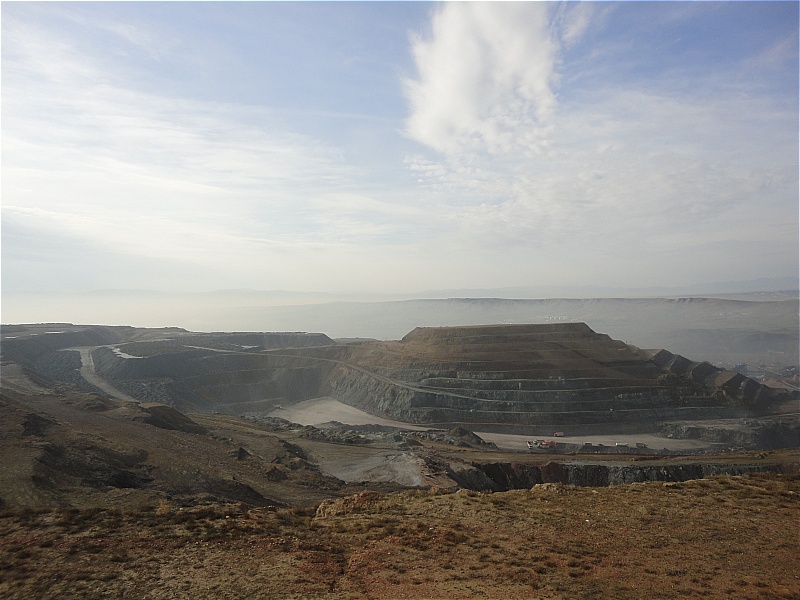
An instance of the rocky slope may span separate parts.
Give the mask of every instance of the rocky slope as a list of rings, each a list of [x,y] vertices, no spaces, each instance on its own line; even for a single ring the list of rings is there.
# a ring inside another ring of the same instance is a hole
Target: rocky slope
[[[417,328],[400,341],[358,345],[331,373],[329,381],[331,396],[373,413],[415,423],[436,423],[439,427],[462,422],[489,432],[492,425],[533,434],[547,434],[558,428],[569,427],[571,431],[588,431],[594,428],[621,431],[631,427],[651,431],[662,421],[735,417],[756,414],[792,396],[775,391],[737,373],[724,371],[707,363],[697,363],[665,351],[647,352],[596,333],[583,324],[484,326],[444,328]]]
[[[165,403],[184,411],[264,415],[284,404],[329,395],[366,412],[391,419],[443,428],[463,425],[473,429],[547,435],[566,428],[572,433],[658,431],[664,422],[750,417],[774,412],[798,395],[765,386],[734,371],[725,371],[706,362],[696,362],[664,350],[648,352],[598,333],[582,323],[417,328],[399,341],[338,344],[323,334],[283,333],[192,334],[187,332],[145,331],[128,328],[91,328],[5,341],[4,356],[21,362],[29,374],[46,382],[61,381],[91,389],[77,372],[81,360],[70,344],[96,342],[91,358],[98,375],[129,396],[140,401]]]

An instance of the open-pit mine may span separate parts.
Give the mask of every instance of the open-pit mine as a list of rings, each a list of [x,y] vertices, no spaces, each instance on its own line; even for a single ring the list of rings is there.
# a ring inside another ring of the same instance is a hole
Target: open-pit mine
[[[0,582],[0,597],[128,596],[133,597],[252,596],[257,597],[467,597],[484,593],[494,597],[673,597],[670,593],[720,596],[765,591],[768,597],[798,597],[800,586],[788,565],[800,557],[796,537],[790,535],[800,496],[800,398],[791,381],[780,387],[662,349],[640,349],[576,323],[415,328],[400,340],[333,339],[322,333],[198,333],[177,329],[48,324],[3,326],[0,407],[0,567],[8,576]],[[722,570],[700,568],[709,548],[723,559],[734,548],[752,548],[756,536],[759,562],[722,561]],[[628,545],[653,547],[628,569],[617,559],[621,531]],[[662,573],[669,555],[687,559]],[[225,564],[225,573],[205,567]]]

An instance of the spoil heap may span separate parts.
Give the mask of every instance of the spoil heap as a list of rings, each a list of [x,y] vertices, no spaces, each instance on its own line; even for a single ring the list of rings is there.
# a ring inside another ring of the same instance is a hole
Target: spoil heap
[[[355,347],[347,361],[331,373],[331,395],[367,411],[411,422],[442,426],[464,423],[483,431],[511,426],[534,426],[544,433],[567,427],[573,432],[594,429],[638,430],[664,421],[736,417],[755,413],[775,396],[754,381],[741,377],[734,389],[730,378],[720,376],[720,370],[706,363],[694,363],[691,370],[675,368],[676,362],[690,362],[671,354],[644,351],[594,331],[584,323],[417,328],[400,341]]]

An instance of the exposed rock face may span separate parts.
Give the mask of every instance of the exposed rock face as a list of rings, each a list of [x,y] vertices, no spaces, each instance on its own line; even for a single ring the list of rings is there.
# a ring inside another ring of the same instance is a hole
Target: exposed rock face
[[[182,431],[188,433],[204,434],[208,431],[193,421],[187,416],[168,406],[162,404],[150,403],[144,403],[139,405],[144,415],[141,420],[146,423],[164,429]]]
[[[539,484],[557,483],[581,486],[600,487],[653,481],[670,482],[679,482],[719,475],[741,475],[746,473],[767,472],[784,472],[785,466],[770,464],[732,465],[723,464],[649,465],[618,465],[558,463],[552,462],[541,466],[521,463],[485,463],[472,465],[480,474],[471,473],[466,471],[450,476],[463,487],[475,490],[507,491],[513,489],[526,489]]]
[[[142,450],[126,453],[85,440],[79,440],[70,443],[62,444],[49,443],[43,446],[42,455],[34,462],[33,479],[38,486],[46,489],[55,488],[64,484],[65,478],[80,481],[81,485],[93,487],[136,488],[141,487],[152,480],[146,462],[147,452]]]
[[[315,513],[314,520],[322,520],[339,515],[355,514],[373,511],[385,499],[382,494],[372,491],[364,491],[354,495],[334,500],[325,500],[320,504]]]
[[[662,427],[661,432],[668,437],[682,439],[696,439],[725,444],[730,446],[769,449],[800,447],[800,423],[795,417],[749,420],[732,424],[714,423],[665,423]]]
[[[59,327],[54,324],[53,328],[60,331],[38,333],[29,337],[18,337],[11,339],[4,339],[2,354],[3,359],[19,363],[25,367],[31,367],[41,355],[66,348],[84,346],[92,346],[115,343],[128,339],[136,329],[129,327],[81,326]]]
[[[734,371],[723,370],[706,362],[694,362],[663,349],[653,354],[652,359],[654,363],[666,371],[675,375],[690,379],[708,389],[723,395],[731,401],[748,406],[755,406],[776,398],[780,393]]]
[[[71,352],[53,353],[55,337],[78,344],[78,339],[108,342],[128,335],[128,342],[96,348],[91,356],[98,374],[138,401],[164,403],[183,411],[219,411],[233,414],[264,415],[281,404],[328,395],[375,415],[447,429],[463,425],[468,429],[516,431],[531,435],[546,435],[562,430],[580,434],[596,431],[657,431],[662,422],[745,417],[766,413],[771,406],[793,398],[790,394],[764,386],[740,374],[690,360],[666,351],[645,351],[597,333],[582,323],[507,325],[417,328],[399,341],[339,345],[323,334],[287,333],[190,334],[186,331],[165,340],[145,337],[131,329],[96,328],[43,337],[45,343],[33,360],[59,353],[65,377],[78,377]],[[13,351],[27,356],[37,342],[27,342]]]
[[[187,349],[179,346],[173,353],[162,353],[137,359],[123,358],[108,348],[100,347],[92,353],[97,372],[137,399],[167,402],[182,410],[229,412],[239,414],[251,411],[267,412],[278,403],[304,400],[318,396],[327,373],[334,365],[320,360],[310,361],[301,356],[266,353],[222,352],[206,349]]]
[[[631,426],[655,429],[662,421],[740,417],[757,412],[780,393],[736,373],[724,371],[706,363],[697,363],[663,350],[653,354],[596,333],[583,323],[568,324],[417,328],[398,342],[367,344],[354,347],[345,362],[330,372],[330,394],[347,403],[371,412],[410,422],[449,426],[469,423],[487,430],[494,426],[527,428],[526,432],[548,433],[568,426],[572,432],[597,428],[625,430]]]

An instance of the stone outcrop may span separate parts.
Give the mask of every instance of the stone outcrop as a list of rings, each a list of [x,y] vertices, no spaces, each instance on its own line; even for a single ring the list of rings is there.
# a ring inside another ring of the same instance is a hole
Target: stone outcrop
[[[763,419],[746,419],[732,423],[728,422],[709,422],[693,423],[689,422],[665,423],[661,429],[661,433],[667,437],[681,439],[696,439],[721,444],[725,444],[730,447],[746,448],[771,449],[800,447],[800,421],[790,416]]]
[[[796,472],[799,465],[761,464],[721,464],[707,463],[648,465],[575,464],[551,462],[544,465],[520,463],[476,463],[472,465],[473,469],[466,469],[450,475],[462,487],[475,490],[507,491],[514,489],[527,489],[539,484],[566,484],[580,486],[599,487],[646,482],[679,482],[719,475],[739,475],[762,472],[786,472],[787,468]]]
[[[143,414],[140,421],[164,429],[182,431],[187,433],[206,434],[207,430],[190,419],[190,418],[171,407],[162,404],[152,403],[143,403],[138,406]]]
[[[784,394],[781,390],[776,390],[760,384],[738,372],[721,369],[706,362],[693,362],[686,358],[662,349],[652,355],[652,362],[671,374],[689,379],[715,393],[723,395],[732,402],[752,407],[756,407],[777,399]]]

